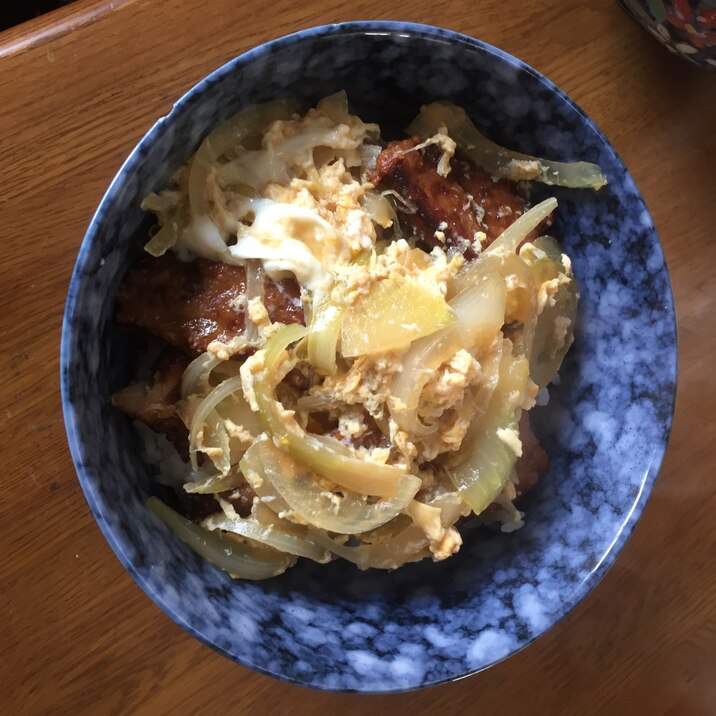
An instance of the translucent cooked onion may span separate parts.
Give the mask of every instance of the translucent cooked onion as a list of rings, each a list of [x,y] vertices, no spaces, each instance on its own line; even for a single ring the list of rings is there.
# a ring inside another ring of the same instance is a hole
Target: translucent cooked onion
[[[224,381],[217,386],[203,399],[194,412],[189,427],[189,450],[192,468],[197,470],[197,462],[198,438],[201,431],[205,429],[205,425],[210,426],[213,434],[210,440],[213,447],[213,441],[218,439],[222,450],[229,451],[228,434],[225,443],[222,437],[226,432],[217,409],[222,402],[235,396],[237,401],[245,401],[243,396],[241,376],[235,376]],[[221,467],[217,466],[225,475],[232,462],[225,459],[221,461]],[[250,412],[241,411],[248,416]]]
[[[335,397],[323,395],[309,395],[305,396],[302,396],[298,399],[296,404],[297,410],[308,412],[318,412],[325,411],[338,405],[340,401]]]
[[[351,119],[348,108],[348,100],[346,90],[341,90],[322,99],[317,106],[317,110],[329,118],[337,125],[350,123]]]
[[[473,399],[473,405],[475,408],[475,414],[473,418],[473,425],[477,424],[481,417],[486,411],[491,401],[499,379],[502,356],[504,348],[504,340],[499,340],[496,345],[495,348],[488,356],[483,358],[481,362],[482,373],[481,380]],[[471,438],[469,433],[464,439],[462,444],[467,444]]]
[[[260,452],[251,446],[244,454],[240,462],[240,469],[245,478],[254,490],[262,505],[271,512],[283,519],[296,521],[291,509],[288,504],[280,495],[269,481],[264,477],[264,470],[261,460]],[[265,522],[265,512],[257,511],[257,516],[261,522]]]
[[[283,377],[280,367],[286,346],[306,334],[305,327],[293,325],[283,326],[270,337],[265,346],[264,378],[254,380],[254,390],[261,420],[265,430],[272,436],[278,445],[306,467],[345,488],[366,495],[395,496],[421,481],[406,474],[404,470],[395,466],[372,463],[357,457],[347,446],[332,438],[307,433],[298,425],[292,412],[286,411],[274,397],[275,387]]]
[[[191,163],[188,182],[189,201],[192,217],[208,215],[209,208],[206,198],[206,189],[209,173],[221,156],[231,149],[239,145],[251,136],[257,134],[273,121],[289,119],[298,106],[294,100],[277,100],[244,109],[236,115],[213,130],[202,142]]]
[[[210,531],[221,530],[242,536],[288,554],[307,558],[320,563],[330,562],[331,555],[325,548],[318,545],[308,537],[300,537],[282,529],[278,526],[267,527],[260,524],[254,519],[237,517],[231,518],[225,515],[216,514],[207,518],[202,522],[202,527]]]
[[[419,478],[405,475],[395,496],[374,501],[364,496],[346,490],[341,496],[320,486],[312,473],[266,439],[259,439],[248,450],[241,462],[241,469],[247,480],[258,493],[263,491],[263,502],[274,510],[274,502],[265,499],[272,491],[302,520],[315,527],[343,534],[355,534],[371,530],[384,524],[402,512],[413,498],[422,484]]]
[[[504,322],[504,313],[506,293],[506,288],[503,278],[496,272],[487,267],[484,274],[475,278],[474,284],[450,301],[450,305],[456,316],[457,321],[452,330],[464,337],[466,347],[483,350],[492,345]]]
[[[259,344],[260,338],[257,324],[250,317],[248,308],[251,301],[258,298],[263,299],[264,293],[264,270],[261,261],[257,260],[248,259],[245,264],[246,274],[246,286],[244,299],[245,305],[244,315],[245,319],[245,327],[244,338],[248,344],[254,346]]]
[[[161,256],[169,249],[175,245],[179,238],[183,229],[185,198],[182,192],[167,190],[160,194],[152,193],[148,194],[141,203],[141,208],[145,211],[149,211],[155,214],[160,224],[159,229],[144,247],[146,252],[155,257]]]
[[[200,429],[204,436],[203,445],[201,449],[211,460],[215,467],[223,475],[228,474],[232,466],[230,439],[220,416],[216,410],[212,409],[207,412],[203,425]],[[196,442],[194,453],[191,453],[191,442],[190,445],[190,454],[196,461]]]
[[[263,428],[259,415],[252,411],[241,390],[235,390],[228,399],[224,400],[216,409],[222,419],[226,421],[230,421],[236,426],[242,428],[252,436],[256,437],[262,432]]]
[[[475,284],[486,271],[493,271],[500,274],[506,282],[507,290],[504,322],[509,323],[520,322],[518,351],[526,355],[530,354],[536,326],[538,310],[537,297],[538,285],[533,269],[516,253],[500,253],[498,254],[483,254],[477,260],[467,263],[452,281],[449,287],[450,295],[458,294]]]
[[[336,369],[336,358],[337,346],[343,318],[343,308],[327,299],[316,308],[313,314],[307,341],[307,348],[308,360],[315,369],[324,374],[333,374]]]
[[[240,374],[241,363],[233,360],[222,360],[213,369],[211,375],[211,379],[215,380],[217,384],[222,381],[236,376]]]
[[[539,387],[544,387],[550,383],[559,370],[565,356],[573,342],[579,297],[578,286],[569,265],[565,263],[558,243],[550,237],[540,237],[534,244],[535,248],[542,252],[543,258],[537,258],[531,253],[527,253],[527,261],[536,277],[536,282],[540,283],[554,279],[563,274],[569,281],[560,285],[552,299],[546,303],[536,322],[533,341],[530,352],[530,365],[531,377]]]
[[[557,207],[557,200],[553,198],[548,198],[530,209],[506,229],[500,235],[482,254],[486,256],[499,252],[514,253],[522,242],[526,240],[529,234],[541,224]]]
[[[381,196],[386,197],[391,196],[396,203],[400,205],[399,208],[400,212],[404,214],[413,214],[417,213],[418,209],[417,205],[408,199],[404,197],[396,191],[392,189],[381,191]]]
[[[496,499],[508,480],[517,458],[515,451],[500,438],[501,431],[506,431],[514,434],[514,439],[518,441],[518,424],[520,409],[529,380],[529,364],[527,358],[513,356],[510,343],[506,341],[502,356],[498,382],[487,410],[480,420],[473,423],[456,458],[458,462],[448,469],[449,476],[462,498],[476,514],[480,514]]]
[[[365,544],[354,546],[348,546],[324,533],[316,532],[312,534],[313,539],[319,544],[336,555],[353,563],[361,569],[375,568],[380,569],[392,569],[418,558],[422,558],[429,545],[430,541],[424,530],[415,524],[411,524],[388,541],[375,544]],[[427,505],[441,509],[440,522],[443,529],[452,526],[468,509],[458,493],[448,492],[428,501]]]
[[[290,324],[281,326],[275,333],[273,333],[263,346],[263,350],[265,354],[264,362],[267,371],[271,371],[275,370],[279,367],[286,350],[290,345],[299,341],[307,335],[308,329],[300,324]]]
[[[168,250],[175,245],[180,235],[182,227],[176,219],[168,219],[151,239],[145,244],[144,249],[147,253],[154,257],[160,257]]]
[[[147,501],[147,505],[156,516],[169,527],[174,534],[201,557],[234,577],[252,580],[261,580],[281,574],[295,562],[294,557],[269,548],[254,546],[238,542],[234,539],[223,537],[218,533],[211,533],[175,512],[156,497],[150,497]]]
[[[222,181],[227,184],[248,186],[256,193],[269,183],[289,184],[291,178],[291,165],[306,167],[304,171],[309,175],[317,176],[316,165],[322,166],[341,158],[347,168],[360,165],[362,141],[355,132],[346,132],[344,126],[330,127],[304,124],[293,133],[284,137],[270,148],[251,151],[241,151],[238,157],[222,165],[219,174]]]
[[[374,222],[383,228],[390,228],[396,221],[395,211],[386,197],[373,191],[367,191],[363,197],[363,206],[366,211]]]
[[[449,135],[470,159],[493,175],[517,181],[524,180],[534,180],[545,184],[577,188],[599,189],[608,182],[598,165],[585,162],[568,163],[553,161],[505,149],[486,138],[479,132],[463,109],[447,101],[438,101],[422,107],[420,113],[413,121],[406,130],[409,135],[417,134],[425,138],[436,134],[442,127],[446,127]]]
[[[165,215],[176,209],[181,203],[182,196],[181,192],[170,190],[165,190],[160,193],[151,192],[145,196],[140,205],[142,210],[151,212],[160,215]],[[174,179],[176,180],[180,174],[176,174]]]
[[[182,398],[195,394],[202,395],[209,391],[209,378],[212,370],[222,361],[211,353],[205,352],[193,360],[187,367],[182,375],[181,386],[181,394]]]
[[[406,474],[402,468],[369,462],[356,456],[349,447],[330,437],[311,434],[303,431],[292,416],[288,418],[274,399],[267,399],[257,388],[256,395],[265,429],[276,439],[277,443],[302,464],[319,474],[324,476],[344,488],[366,495],[395,496],[419,483],[418,479]]]
[[[215,494],[231,490],[244,484],[245,480],[241,474],[236,471],[232,471],[225,475],[213,475],[191,482],[185,483],[183,486],[184,491],[191,494]]]
[[[346,358],[403,349],[415,340],[434,333],[455,323],[455,316],[440,292],[414,279],[386,279],[375,284],[366,296],[346,313],[341,326],[341,352]]]
[[[513,283],[508,292],[508,310],[506,310],[506,321],[518,321],[521,325],[519,333],[513,340],[513,352],[530,357],[538,318],[538,304],[537,293],[539,287],[534,275],[527,264],[517,254],[510,254],[501,260],[501,270],[507,280],[508,276]]]
[[[358,117],[350,114],[349,110],[347,94],[345,90],[341,90],[326,97],[319,102],[317,106],[318,111],[329,118],[337,125],[346,125],[350,126],[361,125],[367,138],[373,140],[377,140],[379,136],[380,130],[377,124],[364,124]],[[366,146],[374,146],[370,144]]]
[[[375,144],[370,144],[364,143],[358,150],[362,172],[364,176],[375,168],[377,158],[383,150],[382,146]]]
[[[504,318],[506,291],[505,282],[497,272],[486,267],[487,271],[475,277],[475,282],[449,302],[457,321],[453,326],[413,343],[403,358],[403,368],[394,381],[389,402],[391,415],[398,425],[410,434],[418,437],[428,435],[433,429],[423,424],[418,417],[418,408],[423,388],[435,370],[462,348],[469,350],[484,350],[493,343],[503,324]]]

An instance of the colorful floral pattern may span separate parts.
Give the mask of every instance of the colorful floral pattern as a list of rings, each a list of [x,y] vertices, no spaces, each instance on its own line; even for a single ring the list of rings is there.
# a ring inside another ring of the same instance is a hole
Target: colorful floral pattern
[[[622,7],[673,53],[703,67],[716,69],[716,0],[618,0]]]

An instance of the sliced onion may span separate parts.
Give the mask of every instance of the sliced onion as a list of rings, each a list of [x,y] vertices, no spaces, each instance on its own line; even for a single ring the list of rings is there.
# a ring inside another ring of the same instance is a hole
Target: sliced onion
[[[381,192],[381,195],[385,197],[391,196],[399,207],[399,211],[404,214],[409,214],[411,215],[417,213],[418,209],[417,205],[394,190],[389,189]]]
[[[241,376],[236,376],[224,381],[214,388],[201,402],[192,416],[189,428],[189,449],[191,462],[193,469],[197,470],[197,442],[200,431],[204,428],[205,424],[210,425],[214,434],[214,439],[220,438],[224,449],[223,439],[219,436],[226,433],[221,417],[217,411],[219,404],[235,395],[237,400],[245,402],[242,389]],[[222,473],[229,471],[224,460],[222,466]],[[228,434],[225,445],[228,451]]]
[[[153,192],[148,193],[141,202],[140,206],[143,211],[148,211],[160,215],[166,215],[177,209],[180,204],[183,197],[181,192],[173,190],[163,190],[160,194]]]
[[[502,269],[504,277],[513,276],[517,279],[518,287],[510,289],[511,305],[511,311],[516,311],[505,319],[520,321],[521,325],[519,346],[516,341],[512,351],[530,357],[538,318],[538,286],[533,273],[525,262],[515,254],[510,254],[502,260]]]
[[[562,274],[570,279],[569,283],[560,285],[552,299],[545,306],[535,321],[534,340],[530,348],[530,367],[532,379],[541,388],[549,384],[557,373],[568,350],[573,342],[579,297],[578,286],[569,265],[565,265],[559,245],[552,237],[540,237],[533,245],[544,254],[544,258],[527,258],[528,265],[531,267],[537,286]],[[557,321],[562,321],[564,333],[561,338],[556,335]]]
[[[491,344],[503,325],[506,291],[504,280],[497,272],[489,270],[476,279],[475,283],[450,301],[450,306],[456,315],[456,323],[451,327],[413,343],[403,358],[403,369],[394,382],[388,404],[392,417],[401,428],[410,434],[418,437],[430,434],[435,429],[421,423],[417,413],[421,394],[426,383],[435,370],[462,348],[469,350],[483,350]]]
[[[346,90],[341,90],[322,99],[317,106],[317,110],[332,120],[336,125],[345,124],[349,124],[351,118],[348,109],[348,102]]]
[[[193,360],[187,367],[182,375],[181,386],[181,397],[185,398],[190,395],[197,394],[201,395],[209,391],[209,377],[212,371],[221,361],[211,353],[205,352]]]
[[[380,129],[377,124],[366,124],[355,115],[351,115],[349,111],[347,95],[345,90],[341,90],[325,98],[320,101],[317,106],[318,111],[329,118],[337,125],[347,125],[353,127],[359,127],[368,139],[378,140]],[[370,145],[362,144],[360,149]]]
[[[557,200],[553,198],[548,198],[530,209],[506,229],[500,235],[482,254],[489,255],[502,251],[508,253],[514,253],[520,245],[528,236],[536,228],[552,213],[557,206]]]
[[[304,525],[301,525],[287,518],[289,516],[279,517],[278,512],[271,509],[259,499],[253,502],[251,513],[253,518],[261,525],[265,527],[280,526],[283,530],[295,535],[301,536],[305,535],[306,529]],[[286,506],[285,511],[290,512],[289,508]],[[226,516],[234,517],[233,513]]]
[[[256,437],[263,431],[263,427],[259,415],[252,411],[241,390],[235,390],[230,397],[220,403],[216,409],[222,419],[229,420],[235,425],[240,427],[247,431],[251,436]]]
[[[363,197],[363,206],[373,222],[384,228],[388,228],[396,223],[396,218],[395,211],[386,197],[373,191],[367,191]]]
[[[245,316],[245,339],[248,344],[253,345],[258,345],[260,339],[258,325],[250,318],[248,308],[251,301],[257,298],[263,299],[264,293],[264,272],[263,265],[260,260],[247,259],[245,264],[246,268],[246,287],[244,299],[245,305],[244,318]]]
[[[144,247],[145,251],[155,257],[162,256],[166,251],[174,246],[179,239],[183,230],[185,197],[183,192],[172,190],[165,190],[161,194],[151,193],[147,195],[141,203],[141,208],[145,211],[149,211],[155,214],[159,222],[160,228]]]
[[[584,162],[567,163],[548,160],[506,149],[489,140],[479,132],[463,109],[449,102],[439,101],[422,107],[420,113],[407,129],[409,135],[419,134],[422,138],[432,136],[442,127],[446,127],[450,137],[456,141],[461,150],[477,164],[495,176],[507,178],[515,181],[532,180],[546,184],[576,188],[586,188],[599,189],[607,183],[606,178],[599,167],[595,164]]]
[[[388,278],[375,284],[366,295],[346,314],[341,327],[341,354],[347,358],[404,349],[413,341],[447,327],[455,322],[455,316],[440,292],[429,287],[417,280],[409,278],[395,279]]]
[[[382,150],[381,146],[377,144],[364,143],[359,147],[358,151],[360,158],[363,176],[374,169],[376,165],[376,161]]]
[[[494,350],[485,358],[481,362],[482,374],[480,383],[473,400],[473,404],[476,409],[475,415],[473,418],[473,424],[477,424],[480,418],[486,411],[490,403],[499,380],[500,368],[504,346],[504,341],[501,340],[497,342]],[[462,440],[465,445],[470,439],[469,434]]]
[[[224,427],[223,421],[216,410],[212,409],[206,415],[203,427],[204,441],[204,445],[201,449],[211,460],[215,467],[223,475],[228,474],[231,468],[232,462],[230,439],[228,434]],[[196,458],[196,443],[194,443],[195,447],[193,455],[191,452],[191,442],[190,445],[190,457]]]
[[[243,456],[240,462],[240,470],[259,498],[261,503],[269,510],[283,519],[293,520],[295,516],[292,513],[292,509],[265,477],[260,452],[251,446]],[[261,518],[262,512],[256,513]]]
[[[184,491],[191,494],[215,494],[231,490],[244,484],[245,480],[241,474],[233,470],[226,475],[213,475],[191,482],[185,483],[183,486]]]
[[[308,360],[318,371],[329,375],[335,373],[337,345],[343,318],[343,308],[326,298],[314,311],[307,342]]]
[[[513,356],[509,342],[505,340],[498,383],[487,410],[480,420],[472,425],[456,458],[459,462],[448,469],[450,478],[465,502],[478,514],[485,510],[497,497],[508,480],[517,458],[514,451],[499,438],[499,430],[513,430],[517,436],[520,407],[529,379],[529,364],[527,358]]]
[[[231,518],[225,515],[216,514],[207,518],[201,524],[207,530],[221,530],[235,534],[266,545],[284,553],[307,558],[320,563],[328,562],[331,558],[330,553],[306,537],[299,537],[275,526],[267,527],[263,526],[253,519],[237,517]]]
[[[404,510],[422,485],[419,478],[406,475],[400,486],[400,490],[395,496],[372,502],[365,496],[346,491],[342,497],[321,487],[311,473],[266,439],[259,439],[248,450],[241,462],[241,470],[255,490],[268,494],[273,489],[290,510],[307,523],[316,527],[343,534],[355,534],[368,531],[386,523]],[[263,502],[274,510],[274,504],[264,498]]]
[[[219,158],[229,150],[239,145],[249,137],[258,133],[275,120],[288,119],[298,106],[293,100],[278,100],[246,108],[217,127],[203,140],[191,163],[188,182],[189,200],[192,216],[202,216],[210,213],[205,194],[209,173]]]
[[[537,295],[538,287],[533,270],[520,256],[514,253],[505,254],[483,254],[476,260],[465,265],[451,283],[450,288],[452,293],[459,293],[479,281],[486,271],[495,271],[505,279],[512,278],[516,285],[510,286],[507,291],[505,322],[517,321],[521,322],[519,350],[526,355],[530,355],[537,319]],[[514,313],[516,305],[519,312]]]
[[[240,374],[241,362],[230,360],[223,360],[212,370],[211,377],[217,381],[217,383]]]
[[[375,464],[356,457],[349,447],[333,438],[306,433],[298,424],[293,414],[285,410],[274,397],[275,386],[283,377],[279,369],[286,346],[305,335],[306,329],[295,324],[283,326],[270,337],[265,346],[265,379],[254,383],[254,389],[260,417],[265,430],[271,434],[278,445],[306,467],[345,488],[362,494],[392,497],[411,489],[419,480],[406,474],[404,470],[395,466]]]
[[[296,404],[297,410],[307,412],[320,412],[328,410],[339,404],[338,399],[332,396],[322,395],[310,395],[299,397]]]
[[[275,370],[280,364],[286,350],[290,345],[304,338],[307,334],[308,330],[305,326],[298,324],[288,324],[280,327],[266,342],[263,348],[265,355],[264,363],[267,371]]]
[[[279,575],[295,563],[295,558],[272,549],[240,543],[235,540],[208,531],[178,514],[156,497],[149,497],[146,504],[158,518],[167,525],[176,536],[200,556],[220,569],[227,572],[233,577],[251,580],[260,580]]]
[[[336,539],[320,532],[313,532],[312,537],[317,543],[338,556],[356,565],[361,569],[375,568],[382,569],[391,569],[396,568],[408,562],[423,558],[429,545],[429,539],[419,526],[411,524],[389,541],[371,545],[346,546]],[[451,527],[466,511],[466,506],[458,493],[450,491],[428,502],[429,506],[441,508],[440,521],[443,528]]]
[[[153,257],[160,257],[168,250],[175,245],[181,233],[181,227],[178,221],[169,217],[154,236],[145,245],[143,249]]]

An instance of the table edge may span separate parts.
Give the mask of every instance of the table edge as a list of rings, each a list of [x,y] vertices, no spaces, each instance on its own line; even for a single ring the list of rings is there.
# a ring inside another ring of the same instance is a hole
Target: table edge
[[[121,6],[135,1],[133,0],[75,0],[71,4],[61,7],[0,32],[0,59],[27,51],[67,35],[95,22]]]

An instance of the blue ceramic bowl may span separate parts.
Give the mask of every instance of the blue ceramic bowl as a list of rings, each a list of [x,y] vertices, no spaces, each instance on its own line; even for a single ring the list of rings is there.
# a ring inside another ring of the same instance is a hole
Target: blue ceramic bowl
[[[630,175],[599,129],[563,92],[534,70],[504,52],[466,36],[428,26],[391,22],[364,22],[314,28],[262,45],[219,68],[190,91],[144,137],[113,180],[84,237],[69,290],[62,339],[62,390],[67,433],[78,476],[98,525],[123,565],[158,606],[194,636],[240,664],[291,682],[324,689],[366,692],[400,691],[448,681],[483,669],[521,649],[553,625],[595,586],[622,548],[643,509],[662,461],[671,422],[676,376],[676,348],[673,304],[663,254],[650,216]],[[144,504],[152,489],[150,474],[139,458],[138,439],[126,417],[109,407],[108,394],[128,381],[128,367],[138,349],[113,327],[113,296],[148,228],[138,202],[148,192],[162,187],[212,127],[245,106],[295,92],[298,87],[312,100],[346,87],[354,112],[397,133],[425,102],[445,97],[466,108],[489,137],[522,151],[566,160],[583,159],[601,164],[611,183],[599,192],[556,190],[560,205],[556,229],[572,259],[583,294],[577,339],[547,408],[539,409],[537,430],[551,456],[551,469],[525,503],[526,528],[509,535],[467,525],[462,552],[450,561],[409,565],[395,572],[361,571],[346,563],[301,564],[280,577],[262,583],[236,582],[199,559],[152,516]]]

